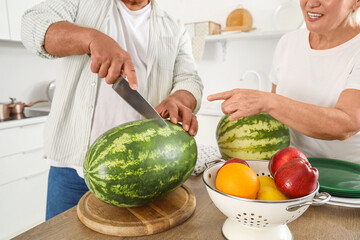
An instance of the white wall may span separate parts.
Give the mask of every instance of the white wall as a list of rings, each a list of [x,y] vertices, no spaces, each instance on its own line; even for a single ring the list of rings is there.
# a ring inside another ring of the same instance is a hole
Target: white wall
[[[287,14],[283,12],[292,12],[292,14],[299,14],[299,12],[294,12],[294,6],[299,5],[299,0],[222,0],[157,0],[160,6],[170,14],[186,23],[211,20],[221,24],[223,28],[225,25],[227,16],[235,9],[241,7],[249,10],[253,18],[253,26],[262,30],[270,30],[282,28],[280,21],[281,19],[274,16],[276,9],[282,5],[282,10],[280,14],[284,16]],[[297,19],[293,19],[294,16],[289,16],[288,21],[297,21]]]
[[[19,101],[28,103],[31,101],[42,99],[47,99],[46,94],[46,90],[48,83],[56,78],[57,67],[59,63],[58,60],[46,60],[34,55],[34,54],[24,48],[24,46],[19,42],[0,40],[0,102],[8,102],[10,97],[15,97]]]

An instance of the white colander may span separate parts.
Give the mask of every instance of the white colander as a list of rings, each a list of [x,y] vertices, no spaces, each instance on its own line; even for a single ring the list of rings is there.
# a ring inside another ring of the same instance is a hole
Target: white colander
[[[222,161],[217,163],[213,162],[209,164],[203,174],[203,179],[208,193],[215,205],[222,213],[228,217],[223,225],[222,230],[225,237],[230,240],[237,239],[245,240],[263,239],[271,240],[294,239],[286,224],[292,222],[303,214],[310,205],[321,205],[329,201],[331,197],[327,192],[318,193],[319,187],[319,183],[316,190],[309,195],[299,198],[280,201],[270,201],[256,200],[237,197],[220,192],[216,188],[216,177],[218,169],[226,162]],[[258,176],[270,175],[268,168],[268,160],[246,160],[250,167],[256,172]]]

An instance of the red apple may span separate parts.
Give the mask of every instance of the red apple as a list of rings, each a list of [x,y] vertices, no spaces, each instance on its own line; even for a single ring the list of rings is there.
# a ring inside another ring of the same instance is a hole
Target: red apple
[[[305,196],[313,192],[317,188],[319,173],[317,169],[311,166],[309,162],[301,158],[295,158],[279,167],[275,174],[274,179],[276,187],[283,193],[290,198],[297,198]]]
[[[249,167],[248,163],[244,160],[237,158],[233,158],[228,160],[223,164],[223,166],[218,169],[217,174],[221,168],[230,163],[240,163],[245,165]]]
[[[286,147],[288,148],[284,148],[275,153],[271,158],[269,162],[268,168],[270,172],[271,176],[273,176],[274,177],[276,170],[283,164],[295,158],[301,158],[307,161],[308,161],[307,157],[300,151],[298,149],[290,147]]]

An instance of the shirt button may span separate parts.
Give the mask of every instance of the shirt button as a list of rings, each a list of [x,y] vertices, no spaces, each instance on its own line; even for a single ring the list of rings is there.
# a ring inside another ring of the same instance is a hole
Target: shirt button
[[[92,82],[91,85],[92,86],[96,86],[96,82]]]
[[[91,110],[95,107],[92,105],[90,105],[89,108]]]

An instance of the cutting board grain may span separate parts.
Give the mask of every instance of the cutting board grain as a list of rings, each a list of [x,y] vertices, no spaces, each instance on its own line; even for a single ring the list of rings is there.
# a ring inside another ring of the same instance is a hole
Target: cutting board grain
[[[191,216],[195,209],[196,203],[195,195],[189,188],[183,185],[163,198],[154,202],[141,207],[134,207],[130,208],[113,206],[105,203],[96,198],[91,192],[87,192],[80,200],[77,206],[77,216],[84,225],[93,230],[104,234],[118,236],[136,236],[149,235],[161,232],[167,230],[180,224],[187,220]]]

